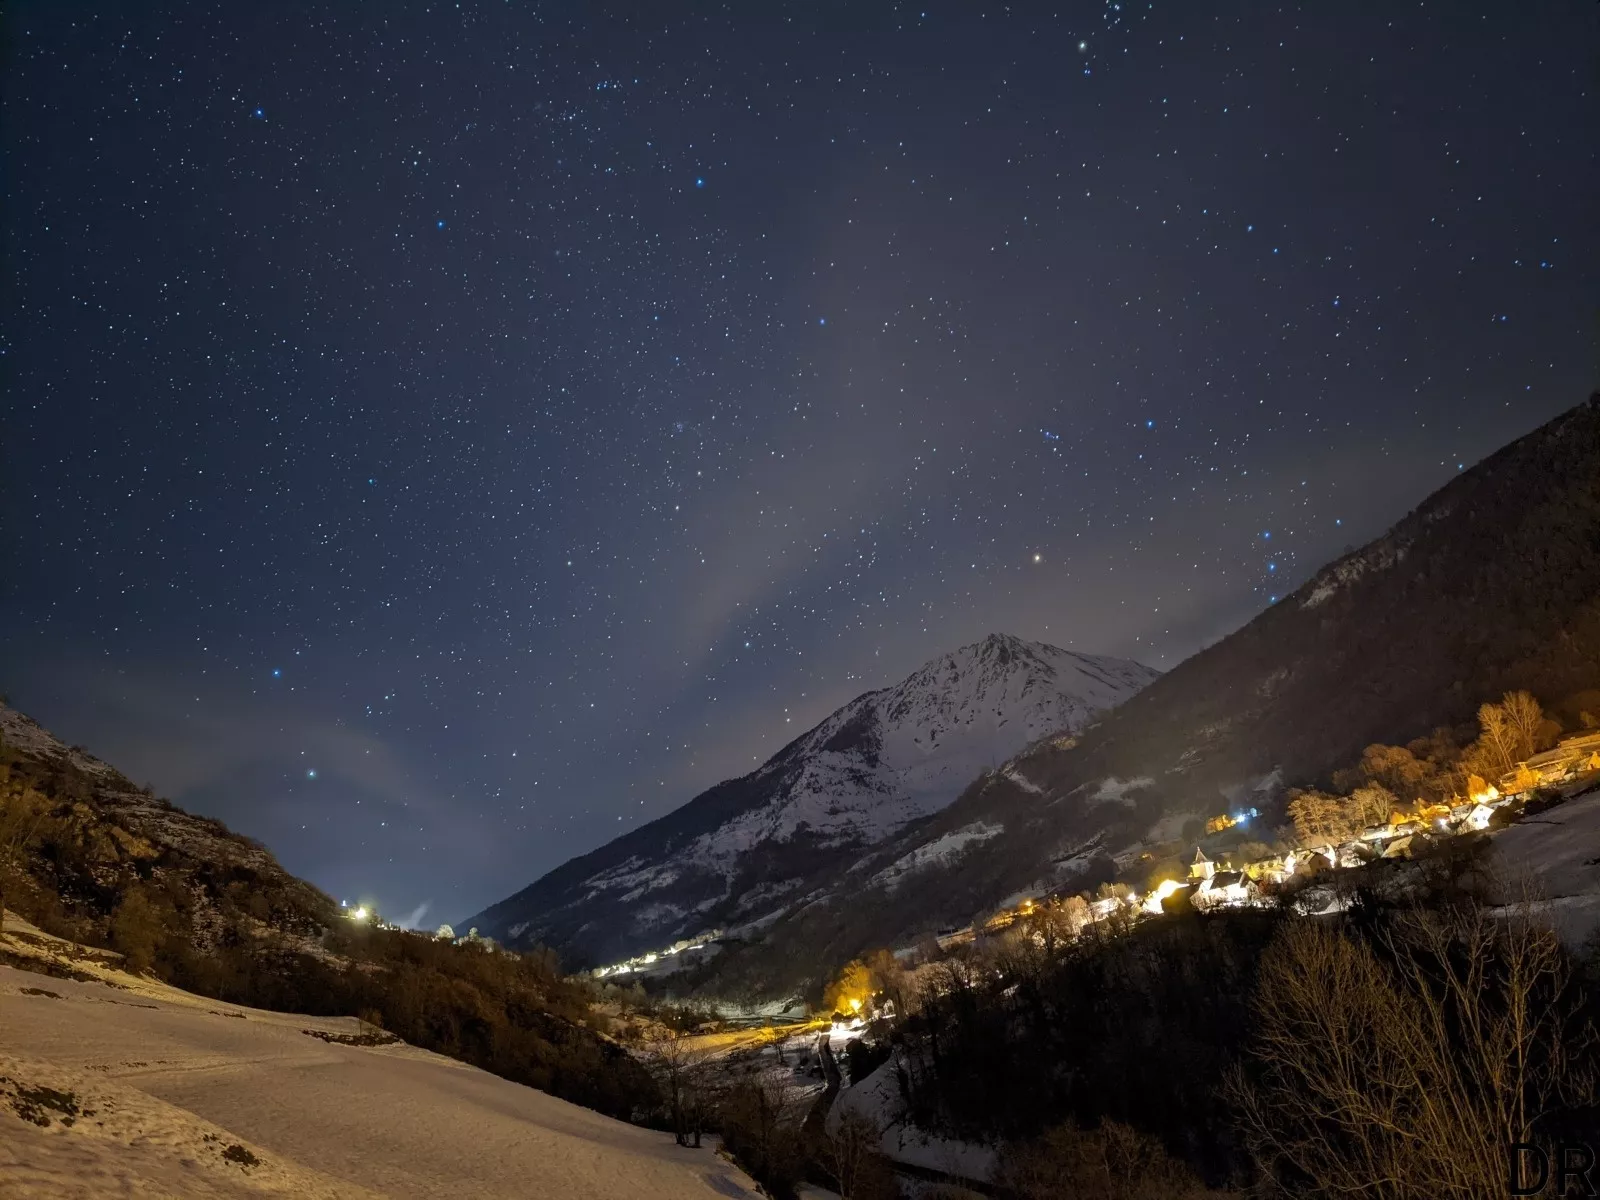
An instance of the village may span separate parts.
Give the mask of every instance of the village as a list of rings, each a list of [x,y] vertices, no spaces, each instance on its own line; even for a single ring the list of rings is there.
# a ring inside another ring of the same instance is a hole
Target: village
[[[1466,794],[1448,803],[1417,802],[1338,837],[1301,839],[1285,852],[1245,857],[1240,851],[1262,847],[1248,831],[1260,814],[1255,808],[1211,817],[1182,874],[1170,870],[1142,892],[1125,884],[1103,884],[1096,897],[1049,894],[1027,897],[976,925],[941,933],[938,940],[942,949],[1002,931],[1049,908],[1064,909],[1071,933],[1089,924],[1195,908],[1202,911],[1230,907],[1275,905],[1289,882],[1333,870],[1358,868],[1379,860],[1408,858],[1425,844],[1460,835],[1481,832],[1514,820],[1538,796],[1546,807],[1600,786],[1600,731],[1566,737],[1553,748],[1523,760],[1493,783],[1472,776]],[[1126,873],[1166,858],[1174,846],[1132,847],[1116,860]],[[1325,912],[1342,902],[1330,897]]]

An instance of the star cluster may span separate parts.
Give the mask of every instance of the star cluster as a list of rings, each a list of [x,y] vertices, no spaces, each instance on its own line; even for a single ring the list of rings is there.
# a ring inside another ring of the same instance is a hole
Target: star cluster
[[[8,7],[4,515],[0,643],[11,700],[186,805],[225,818],[336,895],[378,897],[388,911],[456,918],[759,761],[853,693],[895,681],[934,654],[998,630],[1169,667],[1292,591],[1322,562],[1377,533],[1450,475],[1586,394],[1593,378],[1594,155],[1594,6],[1201,4],[641,6],[502,4],[86,6],[32,2]]]

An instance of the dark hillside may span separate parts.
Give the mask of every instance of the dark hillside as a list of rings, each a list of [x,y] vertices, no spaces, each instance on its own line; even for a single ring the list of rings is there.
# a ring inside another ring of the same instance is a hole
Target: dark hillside
[[[1226,786],[1277,768],[1296,781],[1321,777],[1375,740],[1404,740],[1438,726],[1470,721],[1480,701],[1520,687],[1553,700],[1593,686],[1600,660],[1600,399],[1600,395],[1499,451],[1439,490],[1379,540],[1334,563],[1236,633],[1193,657],[1116,711],[1073,752],[1046,751],[1030,764],[1030,776],[1055,788],[1101,773],[1175,774],[1188,784]]]

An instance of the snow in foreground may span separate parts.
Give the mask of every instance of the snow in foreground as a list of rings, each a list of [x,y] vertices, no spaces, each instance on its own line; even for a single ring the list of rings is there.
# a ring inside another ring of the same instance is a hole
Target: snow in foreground
[[[330,1044],[304,1034],[306,1028],[352,1033],[354,1023],[240,1009],[122,975],[129,988],[62,980],[0,966],[0,1196],[11,1197],[432,1197],[651,1198],[695,1200],[759,1195],[746,1176],[710,1151],[676,1148],[670,1136],[633,1127],[440,1056],[403,1045],[364,1048]]]
[[[1600,788],[1513,825],[1492,835],[1496,868],[1506,880],[1508,901],[1515,901],[1518,890],[1527,882],[1553,927],[1570,946],[1580,946],[1600,929]]]

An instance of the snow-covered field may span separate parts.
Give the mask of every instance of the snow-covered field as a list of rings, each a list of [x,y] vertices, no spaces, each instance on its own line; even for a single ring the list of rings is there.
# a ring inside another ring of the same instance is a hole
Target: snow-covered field
[[[846,1114],[855,1113],[868,1119],[882,1133],[879,1150],[893,1162],[959,1179],[987,1182],[994,1180],[998,1165],[995,1149],[930,1133],[912,1124],[896,1078],[896,1063],[892,1060],[884,1064],[859,1083],[841,1091],[826,1120],[829,1134],[836,1134]]]
[[[328,1044],[301,1031],[354,1032],[354,1022],[241,1009],[81,963],[97,982],[75,982],[0,966],[0,1197],[155,1197],[507,1197],[699,1200],[760,1195],[747,1177],[711,1151],[677,1148],[669,1135],[633,1127],[440,1056],[401,1044],[373,1048]]]
[[[1553,926],[1570,945],[1580,945],[1600,928],[1600,788],[1522,821],[1492,835],[1496,866],[1504,878],[1509,900],[1515,900],[1524,880],[1530,881]]]

